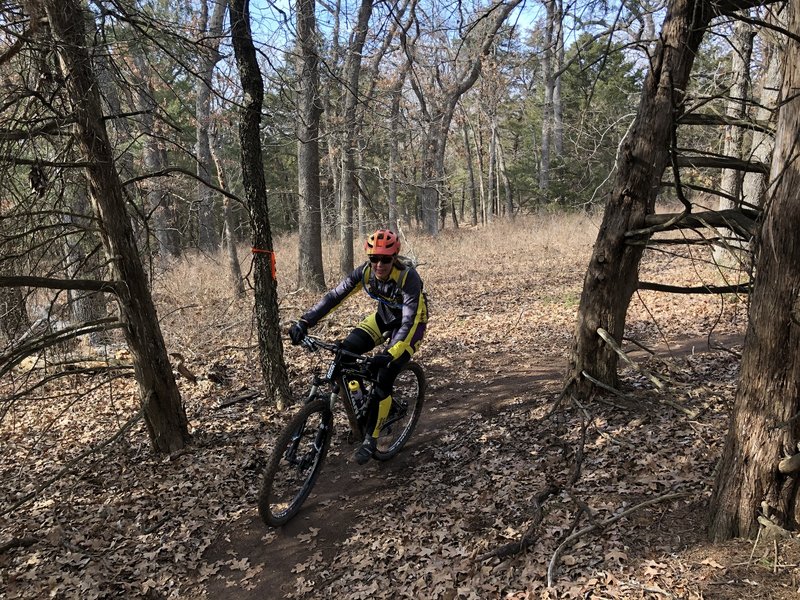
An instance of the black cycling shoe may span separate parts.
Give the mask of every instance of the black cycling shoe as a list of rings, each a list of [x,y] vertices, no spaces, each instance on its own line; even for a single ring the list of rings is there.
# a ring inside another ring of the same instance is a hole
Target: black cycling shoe
[[[354,460],[360,465],[366,464],[374,454],[376,447],[377,440],[369,435],[354,454]]]

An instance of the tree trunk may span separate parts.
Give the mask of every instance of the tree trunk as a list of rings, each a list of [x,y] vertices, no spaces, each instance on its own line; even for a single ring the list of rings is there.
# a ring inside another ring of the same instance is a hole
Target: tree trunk
[[[795,93],[800,85],[800,46],[796,40],[789,39],[782,93],[784,103],[780,110],[771,172],[777,175],[768,192],[769,199],[758,245],[756,268],[758,275],[754,285],[739,384],[711,504],[710,537],[716,541],[755,534],[758,527],[757,519],[765,502],[782,527],[794,530],[800,521],[799,482],[797,474],[783,475],[777,469],[778,462],[787,454],[796,455],[800,438],[800,338],[800,243],[797,233],[800,228],[800,205],[796,198],[800,180],[797,155],[800,138],[800,101]],[[800,32],[800,17],[796,3],[788,4],[788,28],[795,36]]]
[[[429,124],[426,129],[426,135],[423,150],[423,159],[421,173],[422,180],[420,197],[423,228],[428,234],[435,236],[438,232],[439,182],[437,178],[438,170],[436,164],[438,156],[440,143],[439,134],[439,127],[433,124]]]
[[[397,80],[392,87],[391,92],[390,132],[390,151],[388,168],[389,172],[389,191],[388,196],[389,212],[388,227],[395,232],[399,232],[398,191],[398,176],[400,132],[400,105],[402,97],[402,89],[407,71],[404,67]]]
[[[64,246],[66,273],[69,279],[78,279],[82,277],[103,280],[102,273],[101,258],[96,252],[87,257],[87,251],[92,252],[94,248],[85,248],[85,237],[81,232],[64,236]],[[67,290],[71,309],[71,318],[77,323],[93,322],[108,316],[105,295],[101,292]],[[87,219],[79,216],[89,214],[91,209],[86,189],[86,182],[81,178],[82,185],[74,185],[74,195],[71,205],[71,213],[63,217],[65,222],[80,232],[90,225]],[[88,334],[89,343],[95,347],[109,342],[107,331],[96,331]]]
[[[321,292],[325,287],[321,233],[322,225],[320,187],[319,125],[322,112],[319,95],[318,50],[314,0],[299,0],[297,14],[297,44],[299,51],[299,82],[297,131],[298,141],[298,173],[299,217],[298,272],[297,279],[299,287]]]
[[[683,104],[683,96],[696,52],[711,16],[711,11],[703,0],[672,0],[663,25],[660,43],[654,56],[644,86],[636,120],[620,147],[618,172],[586,273],[578,313],[569,373],[575,393],[582,398],[591,392],[591,383],[581,375],[583,371],[602,382],[614,386],[618,385],[617,368],[617,354],[597,333],[598,328],[604,328],[619,342],[623,336],[627,308],[638,281],[638,268],[644,246],[625,244],[624,233],[643,226],[646,215],[653,212],[660,179],[669,158],[675,118],[679,117]]]
[[[552,103],[553,107],[553,147],[556,158],[561,159],[563,152],[563,106],[561,94],[563,69],[565,52],[564,48],[563,25],[563,0],[555,0],[555,8],[553,41],[555,45],[553,49],[554,67]]]
[[[242,169],[242,180],[249,211],[253,240],[253,269],[256,319],[258,332],[261,367],[267,389],[267,399],[281,408],[290,400],[288,378],[283,353],[277,297],[274,251],[269,217],[260,133],[264,87],[250,28],[249,0],[230,0],[231,35],[244,97],[242,105],[239,129]]]
[[[86,48],[83,12],[75,0],[42,0],[55,41],[75,122],[75,134],[79,147],[90,164],[86,169],[92,203],[101,224],[101,231],[115,280],[124,282],[119,298],[128,343],[132,354],[145,420],[153,446],[157,451],[172,452],[183,448],[189,439],[187,419],[167,355],[156,312],[136,246],[131,225],[126,213],[122,185],[114,166],[114,154],[105,128],[98,90]]]
[[[486,220],[487,224],[492,224],[496,211],[497,201],[499,190],[498,190],[496,173],[497,165],[497,154],[496,150],[497,138],[496,132],[497,122],[496,115],[490,116],[490,139],[489,143],[488,172],[487,178],[488,184],[487,196],[488,200]]]
[[[372,0],[362,0],[359,11],[357,23],[354,30],[345,63],[344,118],[341,193],[341,228],[340,271],[344,274],[350,273],[354,267],[353,244],[353,208],[357,193],[356,172],[357,141],[356,136],[357,127],[356,116],[362,55],[373,5]]]
[[[546,0],[546,19],[542,66],[544,81],[544,102],[542,110],[542,126],[539,180],[539,189],[544,192],[549,188],[550,163],[550,150],[552,141],[553,121],[553,99],[555,83],[553,73],[555,14],[555,0]]]
[[[231,199],[225,194],[222,198],[223,218],[223,239],[224,249],[228,259],[229,274],[233,289],[234,297],[241,298],[245,296],[245,287],[235,242],[233,218],[231,207]],[[225,168],[219,154],[219,150],[222,146],[221,138],[213,126],[209,131],[211,154],[218,177],[219,185],[224,191],[229,189]]]
[[[132,54],[135,67],[135,89],[137,109],[141,112],[138,123],[138,130],[143,139],[142,158],[146,174],[160,172],[166,166],[159,143],[159,138],[155,120],[153,116],[157,109],[149,62],[142,56],[140,48],[134,48]],[[175,223],[175,213],[170,192],[163,189],[162,184],[150,179],[146,184],[146,212],[153,215],[152,229],[156,239],[157,253],[163,265],[166,259],[179,256],[181,251],[178,229]]]
[[[477,226],[477,193],[474,167],[472,153],[472,149],[469,137],[469,125],[466,117],[463,124],[463,128],[466,162],[469,178],[469,186],[472,211],[471,222],[473,226]]]
[[[511,184],[507,171],[502,143],[498,137],[496,150],[497,154],[498,179],[503,183],[503,192],[505,199],[505,210],[507,218],[513,220],[514,218],[513,196]]]
[[[777,106],[781,80],[782,63],[784,56],[784,49],[779,35],[763,29],[764,38],[765,72],[759,85],[759,91],[757,100],[758,106],[755,113],[755,118],[758,122],[774,123],[777,113]],[[759,206],[763,203],[768,177],[760,173],[745,173],[742,188],[742,197],[743,203],[753,206]],[[774,144],[773,135],[756,128],[752,133],[752,138],[748,160],[766,164],[770,163]],[[781,13],[778,17],[771,13],[769,18],[775,20],[777,26],[784,26],[785,14]]]
[[[7,346],[11,346],[21,334],[30,329],[32,324],[27,312],[25,296],[21,287],[0,287],[0,331]],[[0,270],[0,276],[11,276],[18,275],[10,268],[14,265],[4,261]]]
[[[731,119],[742,120],[746,117],[746,99],[749,88],[750,59],[753,45],[753,27],[741,21],[735,21],[731,47],[731,84],[726,109],[726,116]],[[720,196],[718,210],[725,210],[739,207],[742,189],[742,173],[734,169],[722,169],[720,189],[725,195]],[[744,129],[736,125],[727,125],[725,129],[723,156],[741,159],[743,155]],[[714,247],[714,259],[720,266],[735,267],[739,262],[735,254],[735,243],[732,239],[726,247]],[[730,230],[720,230],[725,237],[730,237]],[[729,198],[736,198],[735,202]]]
[[[226,5],[226,0],[201,0],[201,30],[205,38],[202,44],[198,42],[198,78],[195,83],[196,97],[196,171],[199,178],[211,183],[213,171],[209,133],[211,106],[212,78],[214,69],[220,57],[218,50],[221,37]],[[198,246],[203,251],[215,251],[219,245],[219,236],[214,208],[214,198],[212,190],[201,182],[197,182],[198,223]],[[209,21],[208,16],[208,2],[212,2],[215,7]]]

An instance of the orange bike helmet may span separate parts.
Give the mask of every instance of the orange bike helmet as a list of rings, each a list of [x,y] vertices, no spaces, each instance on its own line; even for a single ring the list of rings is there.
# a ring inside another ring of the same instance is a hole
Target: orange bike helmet
[[[398,254],[401,246],[400,241],[395,233],[387,229],[378,229],[372,234],[368,236],[365,245],[365,251],[370,255],[376,255],[393,256]]]

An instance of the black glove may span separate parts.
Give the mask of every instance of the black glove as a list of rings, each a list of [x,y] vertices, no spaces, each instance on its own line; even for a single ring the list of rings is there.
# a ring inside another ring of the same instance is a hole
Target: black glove
[[[393,356],[387,352],[380,352],[369,359],[369,363],[372,368],[376,370],[378,369],[387,367],[393,360]]]
[[[306,322],[302,320],[299,320],[292,325],[289,330],[289,336],[293,345],[299,345],[306,336],[308,330],[308,326]]]

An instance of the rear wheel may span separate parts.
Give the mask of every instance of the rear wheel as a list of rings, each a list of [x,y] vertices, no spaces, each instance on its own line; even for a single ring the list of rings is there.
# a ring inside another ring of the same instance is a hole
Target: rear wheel
[[[277,527],[284,524],[294,517],[313,488],[320,471],[331,441],[333,421],[333,415],[327,402],[323,400],[316,400],[303,406],[301,410],[290,422],[279,436],[265,472],[259,496],[259,514],[266,524]]]
[[[377,460],[385,461],[396,455],[405,444],[413,432],[421,414],[425,396],[426,383],[423,368],[418,364],[410,361],[399,373],[394,383],[392,398],[392,406],[386,423],[381,430],[374,456]]]

